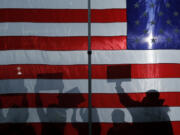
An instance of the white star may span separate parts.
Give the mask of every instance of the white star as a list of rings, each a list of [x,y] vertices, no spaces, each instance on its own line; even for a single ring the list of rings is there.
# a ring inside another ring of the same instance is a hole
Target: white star
[[[159,16],[162,16],[163,14],[163,12],[161,10],[159,13]]]
[[[168,9],[170,6],[170,5],[167,1],[166,6]]]
[[[178,11],[174,12],[174,16],[178,16],[180,14],[177,12]]]
[[[139,8],[139,5],[137,1],[134,5],[135,8]]]
[[[165,22],[170,25],[171,23],[171,19],[170,21],[169,19]]]
[[[135,23],[137,25],[139,25],[140,21],[139,23],[139,20],[136,20]]]

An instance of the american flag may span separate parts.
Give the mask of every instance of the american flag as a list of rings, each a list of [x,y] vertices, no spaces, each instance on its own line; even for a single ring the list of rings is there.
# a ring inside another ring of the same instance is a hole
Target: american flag
[[[69,135],[88,134],[88,40],[88,0],[0,0],[0,109],[0,133],[4,135],[53,135],[60,134]],[[179,91],[180,85],[179,81],[180,73],[180,54],[178,49],[180,48],[180,26],[179,15],[180,11],[179,7],[180,3],[178,0],[91,0],[91,38],[92,60],[92,129],[93,135],[114,135],[116,132],[124,134],[155,134],[180,135],[180,96]]]

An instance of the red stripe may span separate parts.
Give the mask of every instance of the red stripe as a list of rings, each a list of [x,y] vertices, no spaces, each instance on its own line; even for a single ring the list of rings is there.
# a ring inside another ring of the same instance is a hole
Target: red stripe
[[[63,66],[45,65],[1,65],[0,68],[0,79],[8,79],[25,78],[33,78],[56,79],[84,79],[82,78],[87,79],[88,77],[88,66],[86,65],[71,65]],[[18,75],[18,72],[17,67],[21,67],[21,71],[22,75]]]
[[[47,93],[35,94],[30,93],[28,94],[8,94],[0,95],[1,107],[1,108],[20,107],[33,107],[31,108],[38,107],[50,107],[50,105],[55,104],[59,107],[64,108],[76,108],[74,107],[83,108],[88,108],[88,94],[51,94],[53,93],[45,94]],[[137,106],[134,104],[128,103],[128,101],[127,100],[127,105],[125,106],[121,103],[119,97],[126,100],[126,95],[128,95],[132,100],[136,101],[141,102],[145,96],[145,93],[131,93],[129,94],[92,94],[92,103],[93,107],[100,108],[115,108],[136,107],[147,107],[147,103],[146,105]],[[159,99],[163,99],[165,101],[164,102],[162,106],[172,106],[170,107],[176,106],[180,106],[180,102],[179,101],[180,97],[180,93],[176,92],[162,92]],[[153,103],[151,102],[153,101],[149,101],[149,106],[160,106],[159,104]],[[111,99],[112,100],[107,100],[107,99]]]
[[[102,79],[106,78],[110,79],[125,78],[179,78],[180,76],[180,64],[127,64],[125,65],[93,65],[92,70],[92,78]]]
[[[0,22],[50,22],[48,23],[57,22],[88,22],[88,10],[86,9],[0,9]],[[92,10],[91,13],[92,22],[127,22],[126,15],[126,9],[107,9],[105,10]]]
[[[108,79],[127,78],[179,78],[180,76],[180,64],[133,64],[131,65],[92,65],[92,78],[95,79]],[[59,76],[55,76],[59,73],[63,74],[64,75],[60,78],[69,79],[87,79],[88,77],[88,66],[86,65],[56,65],[1,65],[0,68],[0,79],[6,79],[27,78],[36,78],[40,74],[44,74],[44,78],[59,78]],[[21,67],[22,76],[17,74],[18,73],[17,67]]]
[[[16,134],[21,134],[23,133],[27,135],[35,135],[33,134],[35,131],[36,135],[46,135],[44,134],[42,134],[42,131],[47,133],[46,134],[47,135],[52,135],[52,130],[60,129],[64,127],[64,135],[84,135],[88,135],[88,123],[66,123],[66,125],[65,125],[62,123],[27,123],[29,124],[21,123],[12,124],[8,123],[10,124],[0,124],[0,133],[4,135],[12,135],[13,133]],[[113,127],[113,124],[111,123],[93,123],[92,126],[93,135],[107,135],[107,133],[109,130],[109,129]],[[134,129],[135,130],[128,130],[131,132],[129,133],[126,132],[126,135],[136,135],[135,132],[135,131],[139,131],[138,128],[139,127],[145,126],[149,127],[153,127],[157,126],[158,129],[157,132],[164,129],[159,128],[165,124],[165,126],[169,122],[162,122],[160,123],[133,123]],[[171,125],[173,129],[173,135],[179,135],[180,133],[180,123],[179,121],[177,122],[171,122]],[[126,127],[126,129],[128,129],[128,125],[126,122],[125,124],[121,124],[122,127]],[[147,133],[146,134],[150,132],[149,130],[143,130]],[[78,134],[78,130],[82,131]],[[100,134],[98,134],[98,131],[100,131]],[[131,122],[130,124],[132,124]],[[122,135],[124,135],[123,133]],[[18,129],[20,130],[17,130]]]
[[[67,50],[87,50],[88,48],[88,37],[45,37],[25,36],[6,36],[4,37],[0,37],[0,41],[1,47],[0,45],[0,50],[50,50],[54,51],[57,50],[62,50],[66,51]],[[115,36],[111,37],[91,37],[92,41],[92,49],[95,50],[119,50],[126,49],[126,36]]]
[[[83,135],[88,135],[88,124],[86,123],[72,123],[74,124],[68,123],[25,123],[9,123],[7,124],[0,124],[0,133],[3,135],[78,135],[78,134],[77,130],[73,127],[81,128],[81,132],[85,134]],[[80,133],[79,135],[81,135]]]
[[[85,9],[80,9],[76,10],[70,9],[33,9],[1,9],[0,12],[0,22],[50,22],[48,23],[55,22],[88,22],[88,11]]]
[[[92,50],[123,50],[127,49],[127,37],[125,36],[115,36],[111,37],[91,37],[92,46]]]
[[[167,132],[167,127],[166,124],[170,124],[169,122],[159,122],[155,123],[130,123],[133,124],[134,128],[133,129],[135,130],[128,130],[129,133],[126,132],[126,134],[123,134],[121,131],[122,135],[140,135],[137,133],[136,132],[140,131],[138,127],[141,127],[141,128],[141,132],[144,129],[144,132],[146,132],[142,135],[148,135],[146,134],[153,132],[157,134],[155,135],[161,135],[162,132],[160,131],[166,130]],[[101,135],[107,135],[107,133],[109,130],[109,129],[113,127],[113,124],[111,123],[101,123]],[[166,134],[169,135],[179,135],[180,133],[180,123],[179,121],[177,122],[171,122],[171,124],[173,130],[173,134]],[[126,126],[128,124],[121,124],[121,126],[127,129]],[[153,129],[150,127],[157,127],[156,130],[152,131],[151,129]],[[145,130],[144,128],[142,128],[143,127],[145,126],[149,129]],[[161,128],[162,126],[163,128]],[[165,126],[166,128],[164,128]]]
[[[140,106],[136,106],[136,104],[132,104],[127,101],[127,96],[133,100],[133,101],[137,101],[137,102],[141,103],[145,96],[147,95],[144,93],[131,93],[127,94],[93,94],[92,96],[92,100],[93,106],[97,107],[98,108],[118,108],[135,107],[148,107],[148,105],[151,106],[161,106],[155,102],[151,101],[147,101],[150,103],[143,105],[142,103]],[[161,92],[160,95],[159,99],[162,100],[164,100],[164,102],[162,106],[180,106],[180,102],[179,101],[180,97],[180,93],[176,92]],[[124,99],[124,102],[126,102],[126,106],[121,103],[120,99]],[[155,101],[157,101],[156,98]],[[109,99],[111,100],[106,100]]]
[[[126,9],[108,9],[104,10],[92,10],[92,11],[91,15],[92,14],[91,18],[92,22],[127,22],[127,18]]]
[[[39,94],[35,94],[29,93],[31,94],[8,94],[0,95],[0,99],[2,103],[1,106],[1,108],[7,108],[14,107],[18,108],[25,107],[50,107],[53,103],[53,105],[57,105],[57,107],[64,108],[73,108],[77,107],[86,108],[88,107],[88,94],[49,94],[42,94],[44,93]]]

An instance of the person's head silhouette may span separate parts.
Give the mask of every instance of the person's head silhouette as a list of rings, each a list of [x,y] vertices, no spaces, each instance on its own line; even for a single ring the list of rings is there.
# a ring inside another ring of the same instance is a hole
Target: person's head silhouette
[[[132,131],[133,131],[132,129],[132,125],[129,123],[125,122],[125,114],[122,110],[116,109],[112,112],[111,116],[112,114],[113,127],[109,129],[108,133],[106,134],[109,135],[122,135],[120,134],[124,135],[126,134],[128,135],[133,134]]]
[[[159,93],[158,91],[151,89],[152,90],[148,90],[146,93],[146,97],[152,99],[159,99],[160,94]]]
[[[161,106],[163,105],[164,101],[164,99],[160,99],[160,95],[158,91],[156,90],[150,89],[152,90],[148,90],[146,93],[146,95],[143,100],[143,103],[146,105]]]

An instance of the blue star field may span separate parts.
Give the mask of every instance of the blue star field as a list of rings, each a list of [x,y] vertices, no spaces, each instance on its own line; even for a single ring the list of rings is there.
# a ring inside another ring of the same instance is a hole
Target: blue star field
[[[180,0],[127,0],[127,13],[128,27],[127,48],[131,50],[162,49],[180,49]]]

